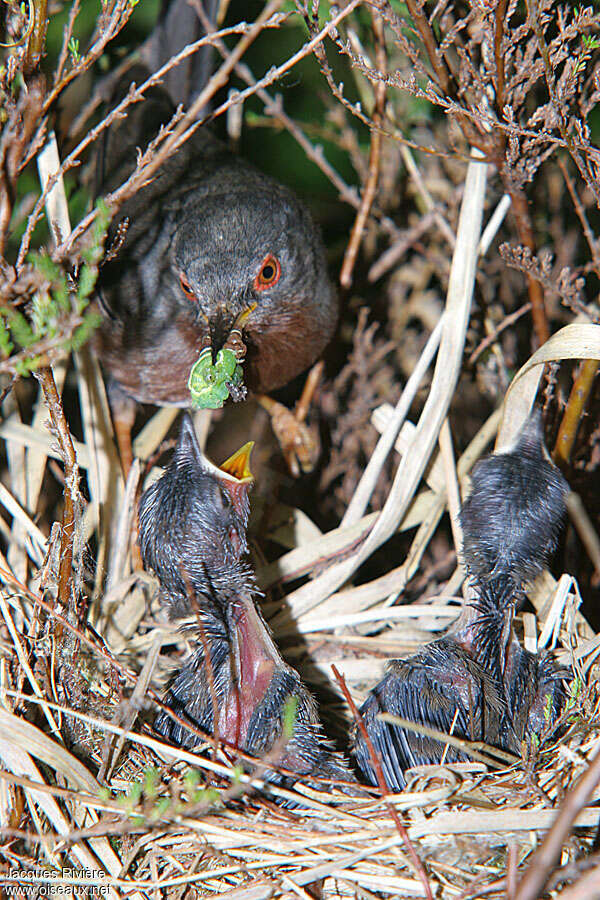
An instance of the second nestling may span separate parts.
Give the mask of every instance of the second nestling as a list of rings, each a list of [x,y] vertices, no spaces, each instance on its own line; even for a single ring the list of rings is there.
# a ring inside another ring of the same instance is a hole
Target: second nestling
[[[473,470],[471,494],[463,506],[461,516],[464,562],[470,581],[471,597],[454,628],[410,658],[392,661],[384,679],[372,690],[360,711],[370,739],[381,760],[388,787],[399,790],[405,786],[404,770],[420,765],[470,760],[468,753],[422,732],[419,727],[470,741],[483,742],[521,756],[523,745],[551,731],[566,701],[565,679],[568,673],[556,665],[548,654],[533,655],[521,647],[513,631],[514,608],[525,599],[524,586],[540,573],[555,546],[565,507],[567,484],[544,450],[541,417],[536,412],[526,424],[512,452],[494,454],[479,462]],[[373,785],[377,783],[369,748],[360,730],[355,734],[355,752],[360,767]],[[379,718],[386,713],[416,725],[415,729]]]

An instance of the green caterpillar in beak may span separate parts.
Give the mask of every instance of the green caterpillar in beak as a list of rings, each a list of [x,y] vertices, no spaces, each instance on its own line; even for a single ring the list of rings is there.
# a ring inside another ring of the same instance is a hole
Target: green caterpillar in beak
[[[233,390],[243,385],[243,371],[235,356],[234,352],[228,349],[222,349],[217,352],[214,365],[212,361],[212,354],[210,348],[205,348],[191,370],[188,381],[188,386],[191,396],[193,409],[221,409]]]

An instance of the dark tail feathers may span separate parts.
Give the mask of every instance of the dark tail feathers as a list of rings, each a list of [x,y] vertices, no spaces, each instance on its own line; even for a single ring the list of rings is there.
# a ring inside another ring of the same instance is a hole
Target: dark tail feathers
[[[193,0],[163,0],[157,24],[153,32],[142,49],[142,56],[147,66],[154,72],[186,46],[203,37],[206,33]],[[206,85],[212,73],[213,61],[213,48],[208,43],[169,71],[163,82],[175,105],[189,106]],[[211,24],[215,24],[219,0],[195,0],[201,6],[206,18]]]

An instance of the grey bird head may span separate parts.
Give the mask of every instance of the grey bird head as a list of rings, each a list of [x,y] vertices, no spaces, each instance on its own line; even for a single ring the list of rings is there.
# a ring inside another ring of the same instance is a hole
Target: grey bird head
[[[509,452],[494,454],[479,462],[473,469],[471,493],[462,508],[463,553],[468,572],[472,577],[489,579],[502,574],[511,577],[516,585],[529,581],[537,576],[555,548],[564,512],[568,485],[558,469],[549,459],[544,445],[541,416],[536,410],[528,420],[517,439],[516,446]]]
[[[336,301],[328,277],[322,244],[307,209],[286,189],[236,161],[235,166],[222,168],[205,182],[178,213],[171,250],[171,269],[180,299],[196,318],[199,326],[208,327],[213,352],[221,348],[234,327],[240,327],[247,347],[248,385],[255,388],[280,386],[288,380],[291,368],[300,371],[308,365],[316,346],[322,347],[330,336],[335,322]]]
[[[185,415],[176,451],[170,464],[161,478],[145,491],[140,500],[140,543],[144,564],[154,570],[165,589],[185,594],[190,589],[201,592],[213,579],[226,577],[228,571],[234,569],[247,551],[246,531],[249,513],[248,493],[252,480],[247,465],[249,454],[248,445],[218,469],[200,451],[191,419]]]

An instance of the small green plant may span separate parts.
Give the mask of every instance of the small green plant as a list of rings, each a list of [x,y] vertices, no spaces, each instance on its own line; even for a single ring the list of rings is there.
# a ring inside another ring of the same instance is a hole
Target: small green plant
[[[89,246],[82,251],[82,263],[76,272],[70,273],[43,250],[31,252],[27,257],[28,269],[25,275],[31,299],[20,304],[12,303],[0,306],[0,370],[23,377],[55,358],[80,349],[100,322],[100,317],[96,312],[88,309],[96,283],[110,216],[107,206],[100,200],[97,205],[98,214],[93,227]]]
[[[591,58],[593,52],[599,48],[600,48],[600,37],[594,35],[582,34],[582,40],[583,50],[576,62],[574,72],[576,75],[585,70],[586,67]]]
[[[81,60],[79,49],[79,40],[72,35],[68,43],[68,49],[71,55],[73,63],[76,65]]]
[[[223,805],[219,791],[214,787],[207,788],[202,785],[200,773],[196,770],[189,770],[184,776],[181,785],[174,782],[169,785],[168,791],[161,781],[159,771],[154,767],[148,767],[143,772],[140,780],[131,783],[123,793],[114,794],[107,788],[100,789],[100,798],[105,802],[113,804],[120,808],[135,826],[145,825],[166,819],[184,815],[201,805],[207,808]]]

